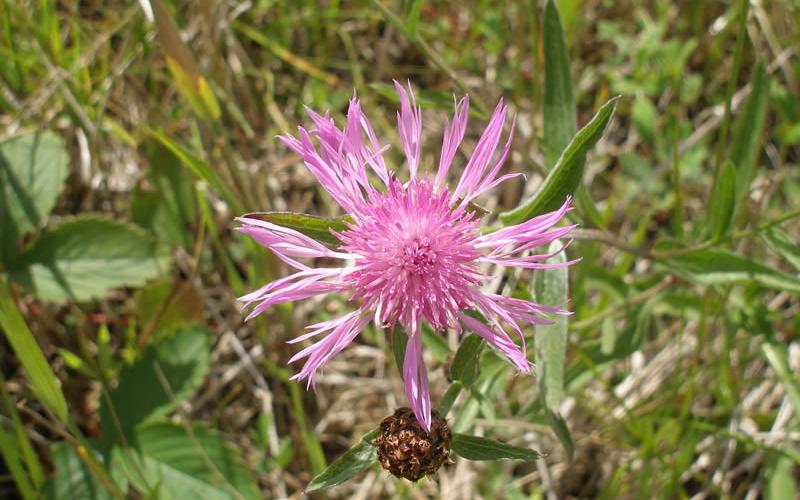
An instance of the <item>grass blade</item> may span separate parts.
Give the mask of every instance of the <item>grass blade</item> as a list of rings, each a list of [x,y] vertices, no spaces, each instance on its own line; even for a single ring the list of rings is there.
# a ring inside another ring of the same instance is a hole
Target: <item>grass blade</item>
[[[0,324],[18,359],[30,377],[34,394],[44,404],[63,422],[68,421],[68,413],[67,406],[64,396],[53,372],[32,334],[20,314],[12,297],[5,276],[0,275]]]

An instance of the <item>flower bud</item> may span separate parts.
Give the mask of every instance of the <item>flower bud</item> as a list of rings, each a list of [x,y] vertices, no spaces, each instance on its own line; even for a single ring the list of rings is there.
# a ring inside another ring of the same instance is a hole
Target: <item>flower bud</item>
[[[446,421],[434,409],[433,413],[430,433],[424,430],[410,408],[403,407],[396,410],[394,414],[384,419],[380,425],[380,432],[374,441],[381,466],[397,477],[401,477],[415,482],[424,476],[434,474],[448,458],[451,438],[451,433]]]

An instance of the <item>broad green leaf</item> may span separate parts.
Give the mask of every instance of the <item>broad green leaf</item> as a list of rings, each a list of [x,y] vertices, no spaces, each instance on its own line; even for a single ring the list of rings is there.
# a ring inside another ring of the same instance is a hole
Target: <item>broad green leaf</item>
[[[55,470],[54,475],[46,481],[43,487],[44,498],[58,500],[71,498],[93,500],[101,500],[113,498],[102,483],[95,477],[79,456],[75,449],[65,443],[58,443],[53,446],[51,455]],[[115,482],[124,487],[124,479],[115,477]]]
[[[784,232],[777,228],[771,228],[762,235],[762,236],[771,250],[785,259],[797,270],[800,271],[800,246],[796,243]]]
[[[730,158],[737,168],[736,185],[736,198],[739,199],[746,194],[752,179],[754,166],[758,152],[767,111],[769,92],[769,84],[765,60],[760,60],[756,66],[751,84],[751,91],[743,107],[735,124],[732,140]]]
[[[575,192],[581,181],[588,151],[598,142],[614,114],[619,97],[614,97],[603,105],[590,122],[575,135],[567,147],[562,153],[556,165],[549,173],[533,196],[512,211],[501,213],[499,217],[502,222],[507,225],[515,224],[528,220],[533,217],[556,209],[563,203],[567,196]]]
[[[461,381],[465,387],[471,387],[478,377],[480,368],[479,363],[481,350],[483,345],[482,339],[474,333],[470,333],[463,338],[453,359],[450,369],[450,373],[453,380]]]
[[[536,324],[534,337],[535,347],[535,356],[540,384],[540,389],[546,407],[555,411],[563,398],[564,390],[564,369],[567,340],[567,316],[553,316],[551,324]],[[566,306],[568,299],[568,272],[567,267],[558,269],[537,270],[534,276],[533,291],[533,301],[546,306],[561,307]],[[561,263],[566,262],[566,254],[562,251],[548,259],[547,263]],[[563,243],[557,240],[550,244],[547,253],[553,253],[563,247]]]
[[[104,431],[101,448],[108,449],[110,444],[119,440],[119,429],[123,432],[127,440],[133,439],[133,429],[141,423],[150,421],[169,412],[200,386],[208,370],[210,354],[210,335],[206,330],[198,328],[186,328],[158,340],[148,347],[140,358],[132,365],[123,367],[120,372],[118,386],[110,392],[109,397],[101,399],[100,416]],[[162,374],[169,388],[165,388],[160,375]],[[113,408],[113,413],[107,404],[110,398]]]
[[[245,465],[238,450],[229,443],[219,432],[197,425],[191,426],[191,434],[184,427],[169,423],[155,423],[136,427],[136,447],[125,450],[117,448],[113,454],[114,460],[137,489],[147,492],[157,490],[159,498],[179,499],[183,498],[228,499],[240,496],[246,499],[258,499],[260,495],[252,473]]]
[[[545,161],[545,166],[548,170],[556,164],[561,153],[575,134],[577,129],[576,116],[568,51],[557,5],[553,0],[549,0],[545,6],[543,26],[544,68],[544,102],[543,111],[544,115],[543,146]]]
[[[732,163],[726,162],[713,189],[708,216],[708,225],[711,229],[710,232],[711,238],[715,240],[724,236],[730,228],[734,213],[736,197],[736,180],[737,176],[736,169]]]
[[[537,460],[541,455],[533,449],[525,448],[511,445],[483,437],[455,433],[452,438],[451,449],[455,454],[465,459],[479,461],[487,460],[516,459],[530,461]]]
[[[704,250],[670,258],[660,263],[667,269],[688,280],[703,285],[718,285],[745,282],[756,282],[765,287],[784,290],[796,293],[800,292],[800,278],[786,274],[775,269],[746,258],[722,250]]]
[[[332,463],[321,473],[312,479],[306,488],[306,493],[332,487],[347,481],[366,469],[371,465],[376,462],[377,456],[376,449],[372,442],[378,433],[377,428],[361,438],[359,442]]]
[[[315,240],[325,244],[337,246],[342,243],[329,231],[333,230],[339,232],[345,231],[347,227],[346,223],[350,220],[348,217],[328,218],[306,214],[302,214],[289,212],[265,212],[261,213],[248,213],[244,217],[268,222],[295,230]]]
[[[775,372],[783,385],[784,390],[788,397],[792,405],[795,415],[800,416],[800,381],[792,372],[788,364],[788,355],[785,348],[777,344],[768,342],[764,342],[761,346],[762,353],[771,367]]]
[[[167,271],[169,254],[138,228],[125,223],[97,216],[81,216],[61,223],[45,232],[30,245],[19,258],[17,269],[11,273],[11,279],[27,288],[42,300],[61,301],[69,299],[85,301],[104,297],[111,289],[125,286],[136,287]]]
[[[19,236],[39,225],[53,208],[62,189],[68,173],[68,156],[62,139],[53,132],[46,131],[19,135],[8,139],[0,143],[0,225],[3,235],[0,245],[0,261],[10,267],[16,254],[16,247]]]
[[[68,416],[67,405],[59,384],[50,366],[20,313],[11,295],[5,276],[0,272],[0,326],[15,353],[17,358],[22,365],[31,381],[33,392],[39,400],[63,422],[67,422]]]
[[[245,212],[240,201],[233,193],[217,172],[206,162],[185,148],[176,143],[159,130],[148,128],[149,133],[153,135],[156,139],[168,149],[200,180],[207,182],[210,186],[218,192],[234,213],[240,213]]]

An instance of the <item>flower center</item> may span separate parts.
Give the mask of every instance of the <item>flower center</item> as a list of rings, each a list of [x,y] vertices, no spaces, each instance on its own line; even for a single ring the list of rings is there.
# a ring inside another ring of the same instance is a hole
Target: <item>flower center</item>
[[[481,255],[474,245],[478,223],[469,212],[449,206],[449,192],[435,193],[431,184],[425,180],[415,180],[404,186],[398,181],[392,181],[386,193],[375,196],[354,215],[354,225],[339,236],[345,250],[359,256],[354,269],[349,275],[354,291],[351,300],[363,300],[362,309],[373,311],[379,322],[387,326],[399,321],[405,326],[417,324],[423,317],[437,330],[456,322],[455,315],[469,304],[470,288],[481,281],[473,261]]]

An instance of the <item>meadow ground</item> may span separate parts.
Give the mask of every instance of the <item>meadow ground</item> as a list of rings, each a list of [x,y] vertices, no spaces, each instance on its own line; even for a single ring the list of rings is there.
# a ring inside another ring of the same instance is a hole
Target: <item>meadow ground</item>
[[[335,218],[341,210],[277,135],[311,123],[303,107],[330,112],[340,126],[355,89],[398,177],[407,178],[395,117],[398,101],[391,80],[411,81],[423,111],[422,168],[432,170],[439,158],[442,125],[452,112],[454,95],[470,94],[471,121],[452,171],[461,173],[499,97],[517,117],[514,141],[504,171],[525,173],[475,200],[491,227],[501,227],[500,214],[542,194],[576,196],[568,258],[582,259],[569,270],[568,289],[552,275],[516,271],[497,276],[504,294],[558,301],[559,292],[574,315],[552,327],[524,329],[538,376],[520,376],[488,347],[427,330],[423,339],[434,407],[454,395],[448,418],[453,431],[509,442],[517,452],[492,450],[491,458],[538,449],[539,460],[472,461],[456,456],[437,473],[415,484],[393,478],[376,464],[371,445],[325,480],[353,479],[309,495],[321,498],[796,498],[800,453],[800,345],[800,187],[799,4],[793,0],[356,1],[3,1],[0,5],[0,328],[0,450],[0,496],[7,498],[176,498],[301,498],[309,482],[401,405],[406,407],[396,337],[372,326],[328,363],[312,391],[289,379],[301,366],[286,363],[303,345],[286,344],[308,325],[339,316],[353,307],[343,295],[282,304],[246,324],[236,298],[290,271],[276,256],[234,231],[234,217],[249,212],[286,211]],[[543,182],[556,169],[559,182]]]

